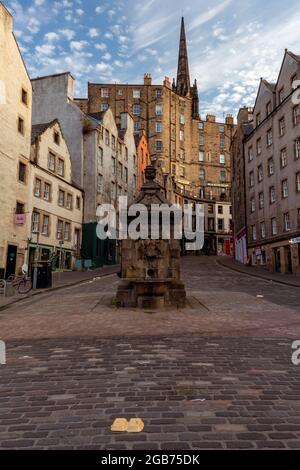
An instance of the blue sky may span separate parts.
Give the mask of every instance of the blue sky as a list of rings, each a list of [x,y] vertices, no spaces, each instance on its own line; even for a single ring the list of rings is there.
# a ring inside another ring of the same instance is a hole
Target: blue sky
[[[151,72],[155,82],[161,83],[164,77],[176,75],[180,21],[181,15],[185,16],[190,62],[191,79],[197,78],[199,86],[201,115],[211,112],[222,118],[223,113],[231,112],[235,114],[240,106],[253,105],[260,77],[275,81],[278,73],[285,47],[300,55],[300,14],[299,3],[294,0],[285,0],[284,4],[278,0],[180,0],[58,0],[5,0],[5,4],[15,17],[14,29],[30,74],[33,77],[70,70],[76,79],[76,95],[82,97],[86,96],[87,82],[106,82],[141,83],[145,72]]]

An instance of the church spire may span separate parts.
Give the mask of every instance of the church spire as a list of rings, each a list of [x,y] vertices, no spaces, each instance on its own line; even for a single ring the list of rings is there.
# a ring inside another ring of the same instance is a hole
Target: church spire
[[[190,79],[188,59],[187,46],[185,30],[184,18],[182,16],[181,27],[180,41],[179,52],[178,66],[177,79],[177,85],[176,83],[177,94],[182,96],[186,96],[190,91]]]

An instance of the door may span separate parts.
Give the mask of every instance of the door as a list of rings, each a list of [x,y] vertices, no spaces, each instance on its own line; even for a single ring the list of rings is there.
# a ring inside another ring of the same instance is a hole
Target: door
[[[8,245],[7,257],[6,268],[6,272],[5,276],[7,280],[9,276],[14,275],[15,275],[16,269],[17,248],[17,247],[12,245]]]
[[[277,272],[281,272],[281,263],[280,254],[280,250],[276,250],[275,248],[274,252],[275,262],[275,271]]]

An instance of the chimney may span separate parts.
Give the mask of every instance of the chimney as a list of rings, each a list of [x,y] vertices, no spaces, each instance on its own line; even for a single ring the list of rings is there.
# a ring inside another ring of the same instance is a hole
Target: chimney
[[[252,121],[253,117],[253,113],[254,109],[250,107],[249,107],[240,108],[240,109],[238,113],[237,120],[238,125],[239,125]]]
[[[164,81],[163,83],[166,88],[171,89],[171,83],[170,78],[166,76]]]
[[[210,114],[206,116],[206,121],[209,122],[216,122],[216,116],[211,114]]]
[[[150,73],[145,73],[144,76],[144,85],[146,85],[151,86],[152,84],[152,77]]]
[[[229,113],[226,117],[225,122],[228,125],[232,125],[233,127],[234,123],[234,119],[232,115],[230,114]]]

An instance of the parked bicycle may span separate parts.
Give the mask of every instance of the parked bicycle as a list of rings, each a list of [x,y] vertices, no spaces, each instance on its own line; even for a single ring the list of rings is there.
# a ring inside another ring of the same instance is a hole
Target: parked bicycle
[[[16,288],[19,294],[25,294],[29,292],[32,288],[32,284],[30,276],[29,278],[26,274],[21,275],[23,276],[17,276],[11,275],[6,281],[12,283],[13,287]]]

